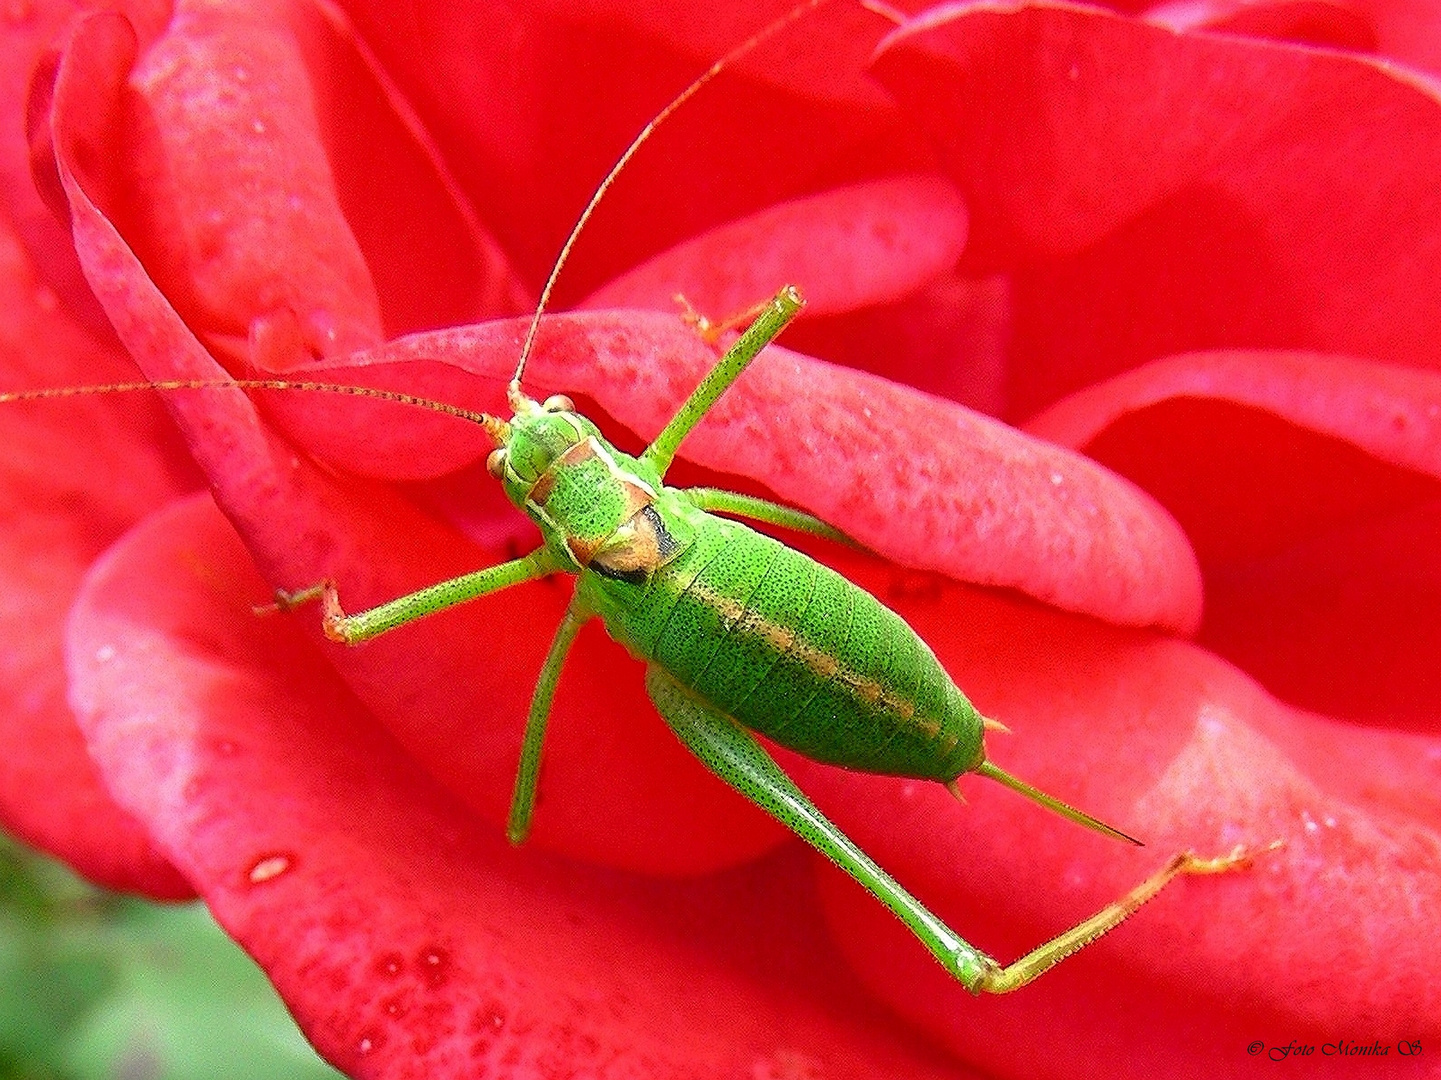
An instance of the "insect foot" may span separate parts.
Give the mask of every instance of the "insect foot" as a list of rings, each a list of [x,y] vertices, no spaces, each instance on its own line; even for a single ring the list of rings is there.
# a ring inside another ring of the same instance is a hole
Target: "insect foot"
[[[281,612],[290,612],[318,600],[322,607],[322,628],[327,638],[338,643],[351,645],[356,644],[370,636],[353,628],[351,621],[341,607],[336,586],[333,581],[327,580],[305,588],[291,591],[277,588],[273,604],[257,606],[253,610],[258,615],[265,615]]]

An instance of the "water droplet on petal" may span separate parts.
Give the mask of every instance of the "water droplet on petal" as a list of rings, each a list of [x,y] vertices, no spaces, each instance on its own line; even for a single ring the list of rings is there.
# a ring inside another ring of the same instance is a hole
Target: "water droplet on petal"
[[[438,947],[432,947],[421,951],[419,964],[422,976],[427,985],[433,988],[443,985],[448,978],[449,956],[446,951]]]
[[[293,860],[291,856],[283,853],[277,853],[262,857],[252,865],[248,873],[248,880],[253,884],[257,885],[271,881],[286,873],[292,868]]]

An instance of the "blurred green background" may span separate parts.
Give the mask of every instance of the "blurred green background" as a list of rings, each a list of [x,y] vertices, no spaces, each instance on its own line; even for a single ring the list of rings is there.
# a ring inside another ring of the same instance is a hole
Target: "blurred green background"
[[[342,1077],[312,1052],[259,969],[213,922],[202,904],[156,905],[99,890],[0,832],[0,1080],[335,1080]]]

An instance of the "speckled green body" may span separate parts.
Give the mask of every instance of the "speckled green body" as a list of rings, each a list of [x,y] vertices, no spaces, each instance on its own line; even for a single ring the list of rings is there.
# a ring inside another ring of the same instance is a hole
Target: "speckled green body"
[[[610,634],[638,658],[659,666],[696,696],[751,729],[810,758],[867,772],[948,781],[975,766],[981,754],[982,719],[916,633],[897,615],[864,590],[804,554],[743,525],[694,509],[683,491],[667,490],[655,506],[668,529],[683,518],[690,536],[687,546],[642,582],[621,581],[587,569],[580,575],[580,597],[603,618]]]
[[[543,467],[520,484],[506,483],[513,500],[537,522],[551,547],[577,571],[579,605],[602,618],[612,636],[638,658],[659,667],[701,701],[749,728],[813,759],[869,772],[949,782],[982,760],[982,720],[925,644],[903,620],[862,589],[806,555],[738,523],[699,509],[685,490],[666,488],[644,461],[616,451],[585,418],[563,411],[513,421],[510,460]]]

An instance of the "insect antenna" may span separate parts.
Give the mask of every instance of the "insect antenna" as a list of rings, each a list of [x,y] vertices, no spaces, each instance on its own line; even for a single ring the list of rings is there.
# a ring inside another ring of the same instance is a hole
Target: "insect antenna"
[[[134,392],[167,392],[232,388],[242,390],[297,390],[369,398],[423,409],[464,420],[484,428],[498,444],[503,442],[508,423],[492,415],[408,393],[366,386],[291,379],[198,379],[184,380],[138,381],[0,392],[0,403],[44,400]]]
[[[534,346],[540,323],[560,273],[581,233],[606,193],[634,155],[660,125],[720,73],[766,41],[830,0],[806,0],[756,32],[729,51],[686,87],[646,124],[630,143],[595,190],[563,244],[541,293],[525,337],[515,372],[508,386],[507,397],[513,410],[526,401],[521,386],[525,367]]]
[[[641,146],[649,140],[655,129],[719,74],[779,32],[831,0],[805,0],[738,44],[686,87],[642,128],[599,184],[563,244],[543,288],[525,336],[516,369],[507,387],[507,400],[514,413],[523,410],[527,402],[521,388],[526,363],[533,350],[539,326],[559,276],[580,235],[608,190]],[[297,390],[363,397],[417,407],[468,421],[483,427],[498,445],[503,444],[510,425],[498,417],[406,393],[362,386],[289,379],[205,379],[121,382],[67,387],[0,392],[0,404],[16,402],[147,391],[160,392],[230,388],[245,390]]]

